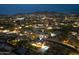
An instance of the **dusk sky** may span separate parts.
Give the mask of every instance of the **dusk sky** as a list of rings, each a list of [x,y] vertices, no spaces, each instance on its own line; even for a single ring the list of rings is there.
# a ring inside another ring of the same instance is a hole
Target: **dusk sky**
[[[4,5],[0,5],[0,14],[11,14],[24,13],[38,12],[48,11],[51,12],[51,11],[58,12],[73,13],[79,13],[79,5],[71,4],[65,4],[67,5],[63,4],[25,4],[21,5],[23,4],[16,5],[18,4],[12,5],[2,4]]]

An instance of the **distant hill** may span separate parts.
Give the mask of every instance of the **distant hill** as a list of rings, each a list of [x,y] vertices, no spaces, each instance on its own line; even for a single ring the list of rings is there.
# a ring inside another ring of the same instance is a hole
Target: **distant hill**
[[[16,16],[20,15],[21,16],[30,14],[34,14],[37,15],[39,14],[50,15],[48,14],[53,15],[59,16],[57,15],[64,15],[62,16],[67,15],[65,16],[70,15],[74,15],[79,16],[79,13],[67,13],[59,12],[55,12],[51,11],[53,12],[43,11],[45,12],[38,12],[26,13],[20,13],[12,15],[10,15],[0,14],[0,17],[5,17]]]

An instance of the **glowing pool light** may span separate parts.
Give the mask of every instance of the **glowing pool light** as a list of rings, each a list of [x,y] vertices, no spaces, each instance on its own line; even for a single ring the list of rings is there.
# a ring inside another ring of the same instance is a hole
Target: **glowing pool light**
[[[42,38],[38,38],[41,40],[42,40]]]
[[[49,46],[44,46],[44,44],[41,48],[41,51],[44,52],[48,50],[49,48]]]
[[[42,46],[41,49],[46,50],[48,50],[49,47],[47,46]]]

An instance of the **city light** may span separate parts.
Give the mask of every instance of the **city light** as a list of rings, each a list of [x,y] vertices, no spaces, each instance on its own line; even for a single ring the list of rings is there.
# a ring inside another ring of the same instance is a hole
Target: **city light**
[[[52,29],[52,27],[48,27],[47,29]]]
[[[33,46],[41,48],[42,47],[42,43],[40,42],[36,43],[32,43],[32,47]]]
[[[5,28],[1,26],[0,29],[1,29]]]
[[[51,37],[53,37],[57,35],[55,33],[51,33]]]
[[[20,29],[23,27],[20,27],[22,26],[18,27]]]
[[[3,33],[7,33],[11,31],[8,30],[3,30]]]

